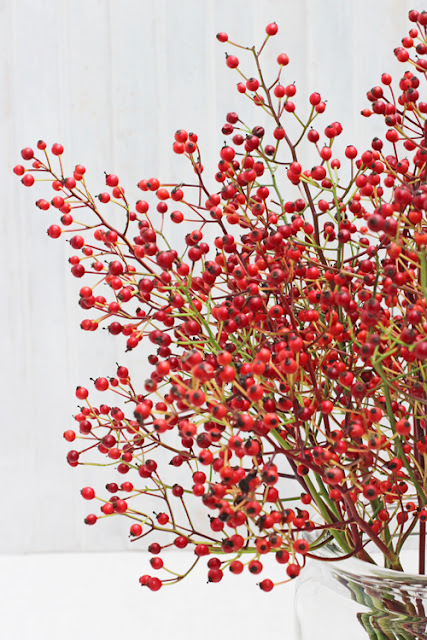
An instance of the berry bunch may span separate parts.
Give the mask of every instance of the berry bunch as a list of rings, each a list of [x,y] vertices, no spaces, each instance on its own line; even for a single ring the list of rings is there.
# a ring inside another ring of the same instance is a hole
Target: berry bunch
[[[118,476],[106,486],[107,495],[96,495],[92,487],[82,489],[83,499],[100,501],[100,512],[86,516],[87,525],[117,514],[128,520],[133,541],[152,534],[150,567],[156,572],[165,569],[161,552],[168,547],[194,549],[195,565],[206,555],[208,581],[219,583],[225,570],[261,574],[266,557],[274,556],[281,574],[278,580],[263,579],[259,586],[266,591],[297,576],[308,557],[317,557],[316,549],[333,539],[345,555],[372,561],[370,547],[382,551],[387,566],[400,570],[399,553],[410,533],[420,533],[420,573],[424,572],[425,556],[427,421],[427,129],[420,85],[427,71],[427,12],[410,11],[411,29],[394,54],[407,67],[394,90],[388,73],[367,94],[370,105],[362,116],[379,115],[387,130],[360,153],[350,144],[341,158],[334,155],[334,142],[342,133],[341,123],[334,121],[312,128],[327,106],[317,91],[308,96],[308,116],[297,114],[296,87],[283,79],[290,58],[284,53],[277,55],[277,69],[268,81],[260,62],[265,45],[279,30],[275,23],[266,26],[266,38],[259,49],[232,44],[224,32],[217,39],[253,58],[252,76],[244,72],[237,55],[226,55],[226,65],[238,75],[237,89],[271,120],[271,129],[245,123],[234,111],[227,114],[222,133],[230,139],[220,150],[214,190],[206,185],[197,134],[177,130],[172,150],[192,163],[195,183],[167,184],[154,177],[137,183],[144,196],[132,205],[117,175],[106,174],[106,191],[94,197],[87,187],[85,166],[78,164],[70,174],[63,172],[63,145],[53,144],[50,155],[43,140],[20,153],[29,166],[17,165],[13,170],[29,188],[39,179],[50,180],[54,195],[35,202],[40,210],[56,209],[56,219],[47,230],[50,238],[69,237],[71,273],[87,282],[80,290],[79,306],[88,313],[80,328],[94,332],[103,324],[111,335],[124,337],[127,351],[137,349],[142,340],[153,346],[147,360],[152,369],[142,388],[135,388],[127,367],[119,366],[113,376],[94,379],[94,392],[78,386],[76,396],[82,404],[75,418],[77,427],[64,432],[66,441],[82,443],[66,455],[70,466],[84,465],[90,457],[115,468]],[[185,250],[180,256],[162,230],[167,215],[185,237]],[[186,576],[169,572],[162,577],[143,575],[139,582],[155,591]],[[318,160],[310,169],[300,159],[299,146],[307,143]],[[122,212],[122,223],[113,225],[106,214],[110,205]],[[158,500],[160,508],[155,514],[144,509],[144,495]],[[206,528],[193,520],[201,505],[207,511]],[[283,490],[292,478],[299,488],[293,497]],[[291,119],[301,127],[296,140],[288,132]],[[186,481],[176,482],[176,468]],[[105,393],[109,399],[104,403],[96,398]],[[218,236],[208,243],[213,228]]]

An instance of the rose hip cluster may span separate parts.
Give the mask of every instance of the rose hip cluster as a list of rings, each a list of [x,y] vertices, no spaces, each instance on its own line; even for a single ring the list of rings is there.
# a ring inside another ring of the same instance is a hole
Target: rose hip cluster
[[[139,582],[155,591],[188,575],[165,571],[162,551],[170,546],[195,552],[194,565],[206,555],[209,581],[220,582],[225,570],[260,574],[269,555],[282,566],[277,582],[265,577],[259,585],[266,591],[295,577],[320,545],[333,539],[344,555],[370,560],[369,549],[375,546],[383,553],[387,566],[400,570],[399,553],[410,532],[420,533],[420,571],[424,573],[426,504],[427,392],[427,173],[427,103],[421,101],[421,84],[427,71],[426,12],[410,11],[411,29],[394,54],[407,67],[394,90],[388,73],[367,93],[370,106],[361,113],[381,116],[387,131],[359,154],[354,146],[347,146],[341,158],[334,155],[334,140],[343,133],[339,121],[326,122],[317,130],[312,125],[327,108],[318,92],[297,103],[295,85],[286,83],[287,54],[278,54],[276,71],[268,81],[260,62],[266,42],[279,31],[275,23],[266,26],[267,36],[259,50],[233,45],[224,32],[216,37],[254,60],[252,75],[246,74],[237,56],[227,54],[226,65],[239,75],[237,89],[271,120],[271,128],[247,124],[234,112],[228,113],[222,131],[229,141],[222,147],[211,190],[205,183],[197,134],[177,130],[172,150],[192,163],[195,183],[165,184],[153,177],[137,183],[144,196],[131,206],[117,175],[106,174],[106,191],[94,197],[87,188],[85,167],[79,163],[71,174],[64,173],[61,144],[54,144],[49,155],[43,141],[20,154],[31,166],[13,168],[25,186],[50,178],[54,194],[36,202],[40,210],[55,209],[56,219],[47,230],[50,238],[68,237],[73,253],[69,260],[73,276],[87,280],[80,290],[79,305],[88,313],[80,328],[94,332],[103,324],[112,336],[124,336],[127,350],[135,350],[142,341],[152,346],[148,361],[152,371],[141,388],[134,387],[127,367],[119,366],[114,376],[96,378],[93,393],[79,386],[75,394],[83,404],[75,417],[77,426],[63,434],[68,442],[82,442],[66,456],[71,466],[83,465],[90,455],[116,469],[116,480],[107,484],[104,498],[85,486],[82,497],[101,501],[100,512],[86,516],[87,525],[117,514],[128,519],[133,541],[152,534],[150,567],[162,577],[142,575]],[[186,239],[181,256],[163,233],[166,215]],[[310,169],[299,160],[299,145],[306,144],[318,160]],[[109,223],[107,204],[122,211],[122,224]],[[206,525],[193,519],[201,504],[207,511]],[[144,498],[159,501],[157,512],[144,510]],[[300,487],[292,497],[287,488],[291,478]],[[291,140],[290,124],[300,126],[300,135]],[[106,392],[106,404],[88,399]]]

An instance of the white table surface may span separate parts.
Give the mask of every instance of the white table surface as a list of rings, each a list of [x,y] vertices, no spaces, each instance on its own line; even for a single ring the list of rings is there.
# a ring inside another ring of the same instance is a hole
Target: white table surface
[[[206,640],[235,637],[249,640],[267,637],[294,640],[294,622],[293,617],[294,583],[275,588],[271,593],[264,593],[256,585],[261,576],[245,574],[234,576],[226,573],[220,584],[207,584],[205,566],[196,569],[179,585],[163,587],[157,594],[139,586],[138,579],[141,574],[150,573],[147,554],[134,552],[123,553],[71,553],[12,555],[0,555],[0,637],[6,640],[82,640],[98,638],[105,640],[127,638]],[[187,566],[194,556],[181,552],[177,555]]]

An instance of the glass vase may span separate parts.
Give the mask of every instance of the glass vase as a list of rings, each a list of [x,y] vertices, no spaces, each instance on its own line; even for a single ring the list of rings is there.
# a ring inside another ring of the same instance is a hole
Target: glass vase
[[[296,640],[427,640],[427,577],[405,572],[389,570],[354,558],[338,561],[310,561],[301,573],[296,586],[295,610],[296,614]],[[406,565],[410,566],[415,558],[415,551],[407,551]]]

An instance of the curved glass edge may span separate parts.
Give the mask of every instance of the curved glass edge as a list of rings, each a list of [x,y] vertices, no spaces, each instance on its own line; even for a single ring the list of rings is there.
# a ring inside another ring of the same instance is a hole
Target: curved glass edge
[[[404,571],[402,572],[382,567],[377,564],[373,564],[360,559],[353,557],[345,559],[338,559],[345,553],[333,542],[329,542],[314,551],[318,557],[326,560],[311,560],[316,563],[321,562],[328,571],[336,571],[358,576],[374,577],[403,582],[407,585],[411,584],[427,588],[427,575],[421,575],[416,573]],[[307,532],[304,536],[310,544],[319,539]],[[384,557],[380,554],[375,554],[375,559],[381,562]],[[414,548],[408,548],[409,551],[414,552]],[[338,558],[333,561],[332,558]],[[327,558],[331,559],[328,562]]]

